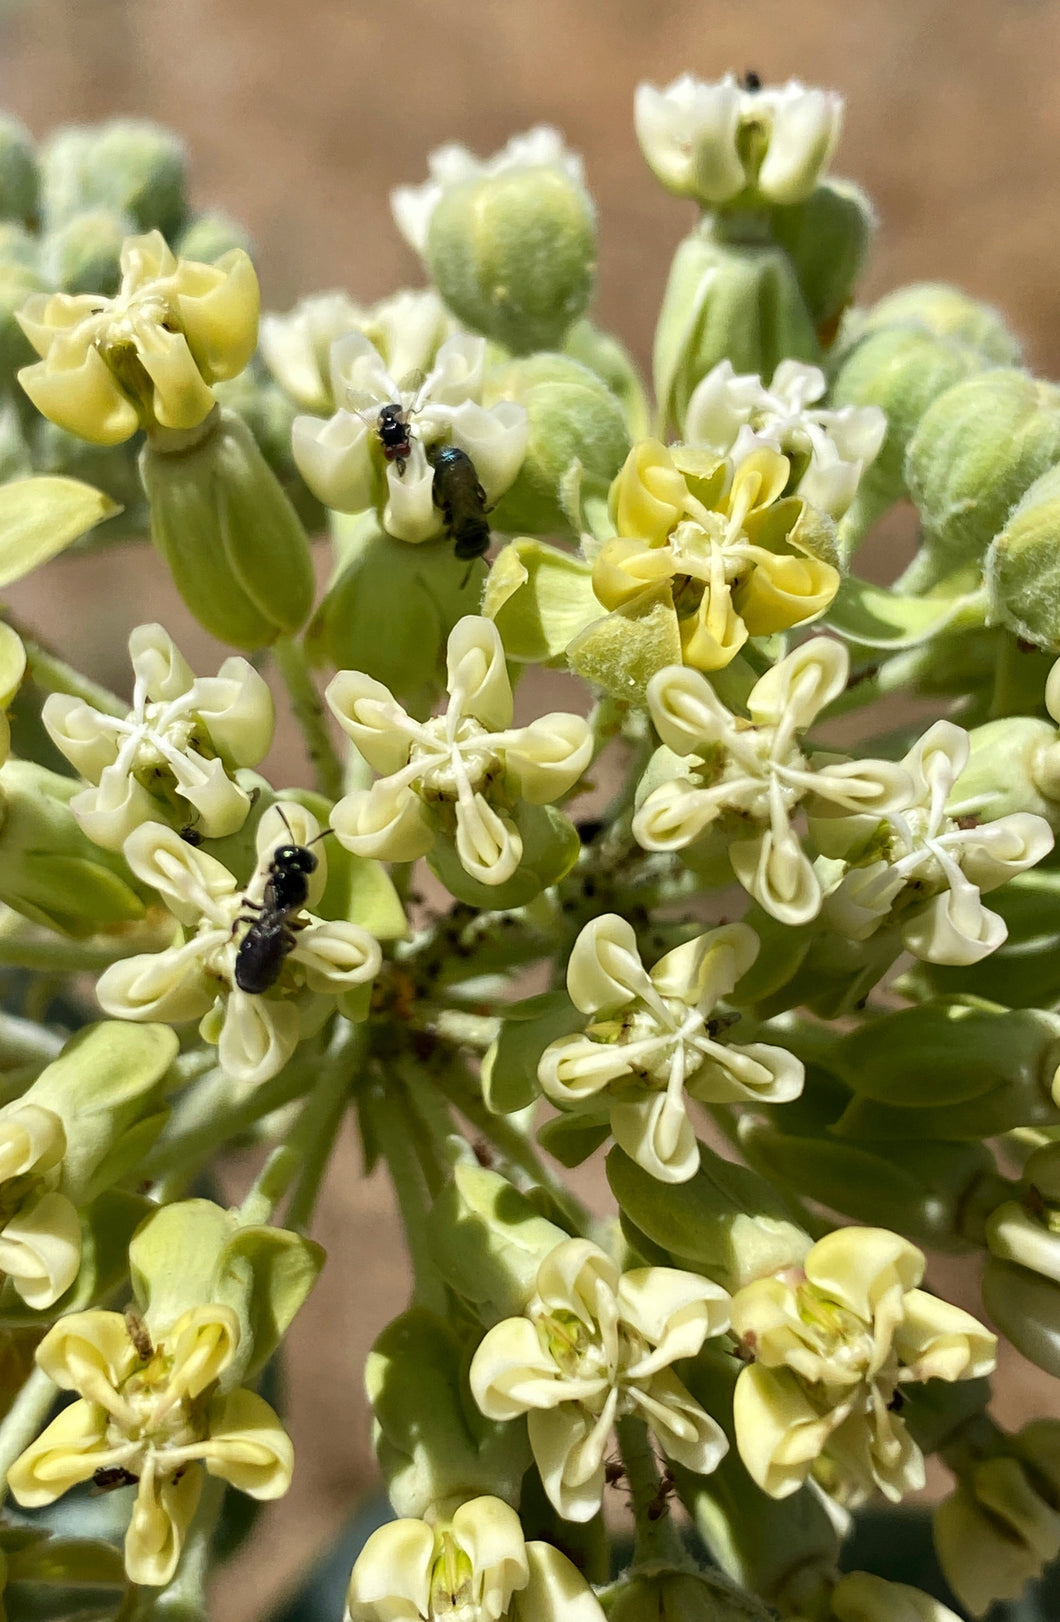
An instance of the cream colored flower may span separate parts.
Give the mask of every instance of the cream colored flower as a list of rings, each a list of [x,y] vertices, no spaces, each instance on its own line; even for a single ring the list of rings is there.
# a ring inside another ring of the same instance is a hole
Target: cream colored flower
[[[229,775],[236,768],[256,765],[271,746],[275,708],[267,685],[245,658],[228,657],[214,678],[196,678],[167,632],[159,624],[138,626],[128,639],[135,680],[132,710],[123,719],[100,712],[81,699],[53,692],[45,701],[41,717],[54,743],[77,770],[95,786],[75,795],[70,803],[76,819],[94,842],[109,850],[120,850],[130,833],[144,822],[168,815],[193,824],[205,838],[220,838],[238,831],[250,810],[250,797]]]
[[[830,925],[855,940],[867,940],[887,919],[898,923],[905,948],[924,961],[964,966],[981,960],[1004,942],[1008,931],[1003,919],[983,906],[980,896],[1041,860],[1053,848],[1053,833],[1043,816],[1019,811],[988,822],[978,822],[978,802],[953,803],[952,790],[969,757],[969,740],[965,730],[943,719],[930,728],[902,760],[910,791],[884,808],[884,817],[832,817],[814,826],[814,836],[826,854],[845,857],[851,865],[828,897],[825,912]]]
[[[711,1473],[728,1449],[723,1430],[698,1405],[670,1367],[676,1360],[696,1355],[707,1338],[720,1334],[729,1326],[727,1292],[697,1274],[651,1266],[623,1274],[605,1253],[586,1239],[569,1239],[557,1245],[539,1267],[536,1291],[522,1317],[506,1319],[489,1330],[471,1360],[470,1381],[475,1401],[487,1418],[503,1422],[527,1413],[531,1446],[548,1498],[564,1518],[577,1521],[589,1520],[601,1506],[605,1473],[604,1460],[614,1420],[632,1412],[644,1418],[666,1456],[700,1474]]]
[[[648,685],[648,701],[652,719],[666,748],[688,760],[687,774],[662,782],[647,795],[633,819],[634,838],[647,850],[680,850],[716,827],[731,840],[728,856],[737,878],[762,907],[782,922],[799,925],[817,916],[821,905],[821,884],[791,822],[804,801],[851,811],[868,807],[880,815],[909,795],[909,779],[903,768],[881,760],[828,761],[818,766],[804,755],[797,737],[846,686],[849,662],[845,648],[828,638],[813,638],[780,661],[757,682],[747,699],[750,723],[730,712],[701,673],[677,665],[659,672]]]
[[[695,1175],[700,1151],[687,1111],[687,1095],[712,1103],[751,1099],[781,1103],[799,1095],[805,1078],[802,1064],[784,1049],[760,1043],[736,1046],[721,1039],[728,1020],[710,1017],[758,956],[759,942],[753,930],[739,922],[713,930],[670,951],[648,971],[642,965],[632,925],[613,913],[593,919],[579,934],[568,961],[567,982],[570,998],[583,1013],[596,1016],[583,1035],[560,1038],[545,1050],[537,1070],[542,1088],[555,1103],[570,1109],[599,1107],[601,1093],[609,1107],[611,1131],[617,1143],[651,1175],[665,1182],[683,1182]]]
[[[682,434],[687,444],[701,446],[738,463],[763,445],[785,455],[791,464],[788,490],[838,520],[854,498],[863,471],[878,455],[886,430],[886,416],[877,406],[849,407],[831,411],[818,405],[828,386],[821,369],[790,359],[779,364],[768,387],[755,374],[737,375],[728,359],[714,367],[698,384],[687,405]]]
[[[852,1227],[835,1231],[813,1245],[799,1274],[755,1280],[732,1297],[732,1327],[752,1361],[738,1375],[734,1407],[737,1446],[748,1470],[760,1487],[776,1499],[791,1495],[812,1473],[845,1501],[858,1501],[877,1487],[893,1502],[924,1485],[923,1458],[899,1414],[902,1385],[936,1378],[954,1382],[988,1374],[995,1364],[996,1338],[970,1315],[918,1288],[925,1267],[922,1253],[899,1236],[882,1229]]]
[[[588,1584],[571,1562],[548,1543],[526,1541],[516,1512],[500,1499],[483,1495],[461,1505],[450,1515],[431,1520],[401,1519],[379,1528],[367,1541],[351,1572],[344,1622],[503,1622],[603,1622],[603,1613]]]
[[[66,1150],[66,1132],[60,1116],[28,1098],[0,1107],[0,1272],[9,1276],[22,1299],[33,1309],[47,1308],[61,1296],[78,1274],[81,1252],[81,1225],[75,1206],[59,1188],[62,1160]]]
[[[429,853],[439,835],[452,839],[464,872],[485,885],[501,885],[518,870],[524,844],[510,812],[518,799],[540,806],[552,803],[572,787],[591,758],[590,726],[580,715],[549,713],[524,727],[512,727],[513,703],[501,637],[490,620],[466,615],[449,636],[447,656],[449,702],[445,714],[420,722],[408,714],[383,684],[359,672],[339,672],[325,693],[332,711],[366,760],[382,776],[369,788],[346,795],[334,808],[331,823],[342,845],[358,854],[393,861],[412,861]]]
[[[125,857],[136,876],[156,889],[183,928],[175,943],[161,952],[132,956],[107,968],[96,984],[100,1006],[117,1017],[178,1023],[198,1018],[204,1039],[217,1042],[220,1067],[236,1081],[248,1087],[269,1079],[288,1061],[303,1036],[313,1033],[337,1004],[351,1017],[364,1017],[358,992],[377,974],[382,957],[378,942],[364,930],[345,920],[320,920],[309,909],[293,919],[297,931],[273,986],[261,994],[242,991],[236,983],[236,957],[250,924],[242,928],[249,903],[260,901],[275,850],[286,844],[308,845],[320,832],[317,819],[296,802],[280,802],[262,816],[256,835],[258,865],[246,889],[220,861],[183,841],[177,832],[154,822],[141,825],[125,843]],[[309,907],[320,897],[326,878],[326,859],[321,845],[316,846],[318,869],[309,878]]]
[[[415,251],[423,256],[426,251],[430,225],[435,209],[447,190],[464,184],[526,169],[554,168],[584,191],[585,187],[582,159],[567,148],[559,132],[547,126],[537,126],[529,131],[513,136],[504,148],[484,161],[458,143],[451,143],[435,150],[428,158],[429,180],[421,185],[397,187],[391,194],[391,206],[398,228]]]
[[[646,83],[638,87],[633,108],[636,133],[647,162],[663,185],[674,194],[692,198],[708,209],[731,202],[747,190],[772,203],[789,204],[804,200],[814,189],[838,142],[843,102],[837,93],[806,87],[794,79],[783,86],[750,88],[730,74],[711,84],[685,74],[661,91]]]
[[[133,1583],[162,1587],[172,1578],[202,1487],[202,1469],[260,1500],[282,1496],[290,1483],[294,1450],[276,1414],[262,1398],[248,1389],[221,1390],[218,1383],[235,1355],[240,1336],[238,1317],[230,1307],[214,1304],[185,1311],[158,1345],[145,1344],[142,1329],[134,1340],[121,1313],[93,1310],[63,1317],[44,1338],[36,1352],[38,1364],[60,1389],[80,1394],[13,1463],[7,1480],[18,1503],[30,1509],[50,1504],[75,1485],[92,1479],[99,1471],[125,1471],[138,1488],[125,1541],[126,1570]]]
[[[94,294],[34,293],[19,314],[20,325],[42,361],[19,371],[19,382],[41,413],[64,429],[96,444],[120,444],[143,426],[187,430],[201,424],[215,405],[211,384],[237,376],[249,362],[257,341],[259,290],[253,265],[243,249],[231,249],[214,266],[176,258],[158,231],[125,239],[121,253],[122,284],[113,299]]]
[[[459,332],[448,338],[438,348],[432,369],[418,387],[409,389],[391,371],[366,333],[356,330],[337,340],[331,348],[331,379],[338,410],[327,420],[309,416],[296,417],[292,430],[294,458],[307,484],[326,506],[351,513],[378,505],[384,529],[397,538],[414,544],[429,540],[443,533],[445,516],[434,498],[434,471],[426,450],[445,443],[455,445],[469,456],[490,504],[514,482],[526,453],[529,423],[523,406],[504,400],[487,409],[481,405],[486,339]],[[386,405],[399,405],[408,418],[409,456],[387,460],[378,431],[379,410]]]

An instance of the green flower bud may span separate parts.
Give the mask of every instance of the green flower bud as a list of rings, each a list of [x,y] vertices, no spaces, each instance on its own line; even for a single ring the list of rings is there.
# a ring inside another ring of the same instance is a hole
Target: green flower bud
[[[985,574],[992,616],[1010,628],[1018,636],[1054,652],[1060,651],[1060,552],[1055,541],[1060,520],[1060,466],[1055,466],[1034,480],[1010,514],[1004,528],[995,537],[986,553]]]
[[[586,317],[572,327],[563,345],[563,353],[586,366],[604,381],[623,406],[631,439],[647,437],[650,431],[650,409],[640,373],[625,346],[613,335],[599,328]]]
[[[659,412],[669,422],[681,425],[692,391],[719,361],[730,359],[736,372],[771,376],[783,358],[817,362],[820,352],[814,323],[786,252],[771,242],[728,240],[719,221],[706,219],[677,247],[654,337],[653,376]]]
[[[426,260],[432,280],[445,302],[463,324],[518,354],[559,347],[572,324],[586,312],[594,290],[597,252],[595,214],[582,177],[580,159],[565,151],[555,132],[542,128],[514,138],[503,152],[482,164],[461,148],[445,148],[431,159],[432,180],[420,188],[400,188],[394,195],[394,209],[400,229]]]
[[[223,1388],[230,1390],[259,1373],[276,1348],[316,1280],[325,1258],[320,1245],[279,1227],[240,1226],[238,1211],[226,1211],[206,1199],[190,1199],[157,1208],[139,1227],[129,1247],[129,1267],[137,1306],[152,1337],[160,1340],[185,1311],[208,1303],[229,1306],[239,1319],[240,1335],[236,1356],[224,1371]]]
[[[808,309],[823,345],[827,346],[835,334],[841,314],[850,301],[865,264],[878,221],[868,196],[852,182],[831,178],[819,184],[803,203],[770,209],[769,220],[771,234],[791,259]]]
[[[40,260],[42,276],[47,284],[69,293],[98,293],[110,296],[117,292],[121,276],[119,257],[123,242],[134,228],[128,216],[123,216],[106,207],[100,206],[77,213],[43,239]]]
[[[148,439],[140,455],[140,476],[150,504],[152,540],[172,572],[175,583],[191,612],[212,636],[241,648],[257,648],[302,628],[313,606],[314,576],[307,537],[295,511],[242,419],[228,409],[217,407],[199,430]]]
[[[1060,831],[1060,755],[1056,725],[1018,714],[986,723],[969,731],[970,753],[968,763],[954,785],[951,800],[990,821],[1015,812],[1030,812],[1044,817],[1056,831]]]
[[[0,218],[21,221],[29,224],[35,221],[38,213],[40,184],[36,149],[31,134],[20,121],[7,114],[0,118]]]
[[[389,1325],[375,1343],[366,1363],[365,1382],[373,1413],[375,1446],[391,1502],[398,1516],[420,1517],[447,1501],[458,1501],[488,1493],[510,1502],[518,1502],[522,1477],[531,1460],[525,1428],[486,1420],[467,1396],[465,1350],[449,1325],[427,1310],[412,1308]]]
[[[468,564],[456,559],[449,537],[412,546],[385,533],[373,511],[353,518],[333,517],[337,559],[336,571],[306,636],[312,657],[340,669],[358,669],[380,681],[397,696],[429,711],[434,692],[445,685],[445,643],[458,620],[476,609],[488,570],[480,558]]]
[[[487,1325],[521,1313],[535,1292],[539,1265],[554,1247],[569,1237],[564,1231],[538,1214],[533,1205],[500,1175],[473,1162],[460,1161],[455,1167],[452,1180],[434,1202],[429,1227],[430,1245],[435,1261],[446,1281]]]
[[[0,219],[0,264],[19,264],[35,271],[38,267],[41,241],[19,221]]]
[[[906,451],[905,474],[908,489],[921,514],[924,544],[934,556],[939,575],[980,559],[1012,508],[1031,484],[1060,458],[1060,390],[1017,370],[994,369],[959,381],[936,398],[923,415]]]
[[[997,1329],[1029,1360],[1053,1376],[1060,1378],[1060,1282],[1014,1263],[991,1255],[982,1274],[982,1294],[985,1307]]]
[[[945,283],[922,282],[899,288],[881,298],[863,315],[863,330],[875,330],[888,326],[916,324],[937,336],[955,338],[977,350],[987,362],[1001,366],[1018,365],[1022,357],[1019,341],[1008,328],[1001,314],[992,307],[971,297],[960,289]]]
[[[296,466],[292,451],[291,431],[297,408],[286,393],[270,378],[258,361],[254,361],[237,378],[216,383],[214,391],[219,402],[239,415],[250,429],[267,463],[294,507],[308,533],[318,532],[325,527],[326,509],[308,488]]]
[[[54,131],[42,152],[42,210],[47,230],[52,230],[86,208],[101,205],[131,217],[140,231],[160,230],[168,241],[178,232],[186,214],[185,175],[186,154],[183,144],[175,134],[147,120],[117,119],[94,127],[71,126]]]
[[[604,502],[611,483],[629,452],[631,442],[621,403],[592,369],[560,354],[541,354],[496,369],[487,376],[482,403],[488,407],[500,400],[513,400],[525,408],[529,421],[529,444],[518,476],[494,507],[491,522],[495,528],[511,533],[576,535],[579,530],[564,499],[566,479],[580,467],[582,500],[594,497]]]
[[[202,213],[192,219],[172,243],[178,257],[212,264],[235,247],[250,253],[253,246],[251,235],[243,226],[224,213]]]
[[[982,353],[960,339],[934,335],[912,322],[869,331],[845,354],[833,379],[831,402],[836,407],[878,405],[887,415],[887,433],[878,456],[863,473],[854,502],[843,522],[843,532],[857,540],[874,520],[904,493],[904,461],[907,446],[930,402],[958,381],[985,367]]]
[[[753,1280],[801,1263],[812,1241],[792,1220],[782,1199],[755,1171],[723,1160],[700,1144],[700,1168],[691,1180],[678,1184],[662,1184],[616,1146],[607,1156],[607,1177],[623,1216],[623,1225],[632,1224],[634,1245],[638,1232],[666,1252],[674,1266],[702,1273],[732,1293]]]
[[[749,1161],[763,1176],[866,1225],[894,1228],[895,1224],[916,1244],[954,1251],[968,1248],[968,1225],[973,1210],[986,1210],[1008,1185],[995,1174],[994,1160],[984,1145],[917,1140],[884,1144],[833,1138],[826,1128],[820,1134],[796,1136],[778,1131],[771,1122],[745,1117],[741,1125],[741,1144]]]
[[[717,1573],[677,1569],[658,1561],[639,1565],[628,1575],[620,1579],[600,1596],[602,1607],[610,1622],[768,1622],[772,1614],[753,1596],[742,1592],[732,1583]]]
[[[81,786],[76,779],[60,775],[30,762],[10,759],[0,769],[0,900],[35,923],[77,937],[86,937],[145,917],[146,906],[123,859],[94,845],[80,829],[67,805]]]

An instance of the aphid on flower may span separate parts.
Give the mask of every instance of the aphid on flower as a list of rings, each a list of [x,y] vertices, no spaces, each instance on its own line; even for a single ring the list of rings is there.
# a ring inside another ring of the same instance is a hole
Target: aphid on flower
[[[468,563],[487,552],[492,534],[487,519],[486,495],[472,460],[466,452],[453,444],[432,448],[427,454],[434,470],[433,501],[443,514],[448,535],[455,543],[455,557]]]
[[[281,973],[285,959],[297,944],[297,931],[306,926],[293,921],[293,916],[304,907],[309,893],[309,878],[317,869],[318,859],[307,846],[297,844],[282,809],[277,807],[290,836],[291,843],[277,846],[272,853],[262,900],[259,904],[244,897],[243,905],[253,910],[236,918],[236,925],[246,922],[249,926],[236,952],[234,975],[237,987],[248,994],[262,994],[273,986]],[[309,843],[315,843],[324,838],[330,830],[326,830]]]

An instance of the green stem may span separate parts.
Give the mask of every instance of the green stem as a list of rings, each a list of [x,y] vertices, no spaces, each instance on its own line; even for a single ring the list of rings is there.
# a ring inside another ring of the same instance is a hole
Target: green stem
[[[343,790],[343,768],[329,730],[322,702],[310,670],[303,643],[294,637],[281,637],[273,644],[272,653],[287,690],[295,719],[300,728],[318,791],[333,801],[341,797]]]
[[[155,1180],[176,1170],[192,1173],[227,1141],[254,1126],[260,1119],[287,1104],[306,1090],[311,1081],[312,1069],[304,1063],[291,1062],[277,1075],[254,1090],[250,1095],[231,1105],[225,1103],[231,1091],[231,1081],[219,1071],[213,1071],[200,1081],[176,1111],[169,1130],[145,1157],[141,1170],[144,1179]]]
[[[636,1415],[626,1415],[616,1421],[617,1439],[630,1492],[631,1507],[635,1522],[634,1565],[660,1561],[679,1566],[685,1563],[684,1552],[661,1491],[662,1480],[646,1423]]]
[[[4,1502],[8,1488],[8,1475],[12,1464],[40,1433],[58,1393],[55,1384],[39,1367],[34,1367],[0,1424],[0,1504]]]
[[[108,950],[97,946],[81,945],[64,939],[56,942],[20,939],[16,937],[0,935],[0,966],[18,968],[38,972],[62,974],[99,972],[130,955],[127,949]]]
[[[413,1301],[444,1316],[447,1306],[445,1289],[434,1262],[429,1243],[430,1202],[422,1168],[415,1150],[402,1098],[402,1089],[389,1077],[380,1076],[370,1087],[365,1100],[369,1118],[394,1187],[414,1276]]]

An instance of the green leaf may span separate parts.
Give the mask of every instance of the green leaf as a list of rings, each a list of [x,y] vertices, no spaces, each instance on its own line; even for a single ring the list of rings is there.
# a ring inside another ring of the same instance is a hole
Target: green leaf
[[[515,1005],[506,1016],[501,1032],[484,1057],[481,1072],[483,1094],[488,1108],[495,1114],[511,1114],[534,1102],[541,1090],[537,1079],[538,1062],[545,1048],[553,1041],[582,1030],[586,1017],[576,1009],[564,991],[545,993]]]
[[[120,507],[102,492],[77,480],[60,476],[41,476],[17,480],[0,487],[0,587],[6,586],[28,574],[103,521],[121,511]]]
[[[945,596],[920,596],[904,595],[853,576],[845,576],[827,615],[827,624],[843,637],[866,646],[892,650],[911,648],[942,632],[981,626],[985,623],[986,597],[982,588]]]
[[[579,1165],[595,1152],[610,1136],[610,1120],[607,1112],[580,1112],[575,1114],[561,1115],[548,1121],[538,1130],[537,1137],[540,1145],[565,1167],[571,1168]]]

